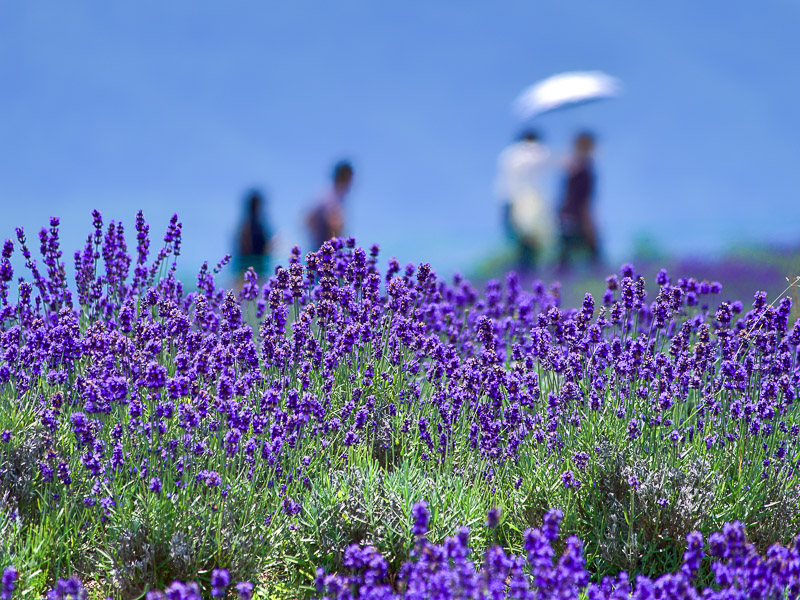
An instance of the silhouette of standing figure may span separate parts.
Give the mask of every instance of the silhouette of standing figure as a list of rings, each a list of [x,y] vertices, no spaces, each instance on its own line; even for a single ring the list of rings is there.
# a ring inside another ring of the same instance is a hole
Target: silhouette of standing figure
[[[333,237],[341,236],[344,230],[344,201],[350,190],[354,174],[353,166],[348,161],[341,161],[334,166],[332,181],[332,186],[321,198],[306,218],[314,250],[318,249],[324,242]]]
[[[573,155],[568,164],[564,184],[563,200],[559,212],[561,228],[561,247],[558,267],[564,271],[568,268],[575,250],[584,247],[589,251],[591,261],[595,265],[599,260],[599,251],[596,228],[591,210],[591,204],[595,188],[595,174],[592,156],[595,148],[595,139],[591,133],[583,132],[576,137]]]
[[[267,222],[263,219],[262,207],[265,203],[263,196],[258,190],[251,190],[245,198],[245,212],[243,221],[239,231],[238,250],[236,257],[236,270],[241,276],[252,266],[258,275],[269,277],[270,255],[272,243],[272,232]]]
[[[550,241],[554,227],[550,209],[544,199],[542,188],[542,179],[550,164],[550,150],[541,142],[537,133],[532,130],[524,130],[515,143],[504,149],[498,160],[498,173],[496,183],[496,194],[502,205],[502,217],[507,236],[517,245],[517,268],[522,272],[530,272],[536,267],[539,257]]]

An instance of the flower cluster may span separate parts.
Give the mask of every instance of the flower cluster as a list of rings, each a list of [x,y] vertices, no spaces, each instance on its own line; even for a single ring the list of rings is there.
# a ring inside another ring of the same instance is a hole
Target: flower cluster
[[[201,585],[194,581],[188,582],[175,581],[162,591],[158,590],[149,590],[145,596],[146,600],[203,600]],[[81,580],[74,576],[67,579],[59,579],[56,584],[46,595],[47,600],[84,600],[88,599],[88,593]],[[230,580],[228,572],[224,569],[214,569],[211,582],[213,597],[224,597]],[[18,575],[15,568],[11,566],[6,568],[3,573],[1,600],[9,600],[13,597],[14,583]],[[235,589],[239,600],[252,600],[253,584],[249,582],[239,582]]]
[[[317,568],[316,585],[323,600],[398,600],[403,599],[452,600],[478,598],[548,600],[585,597],[591,600],[659,600],[708,599],[712,600],[794,598],[800,597],[800,535],[789,548],[773,544],[762,557],[746,539],[741,522],[727,523],[721,532],[715,532],[706,540],[696,531],[687,535],[687,544],[679,570],[653,579],[641,575],[632,582],[626,572],[590,584],[581,541],[574,536],[564,540],[564,551],[558,558],[552,544],[559,539],[559,527],[563,515],[560,510],[552,510],[545,515],[543,527],[527,530],[524,535],[524,555],[509,555],[500,546],[492,546],[485,552],[479,565],[473,562],[469,528],[463,527],[441,544],[433,544],[424,537],[418,539],[411,559],[402,566],[394,586],[389,585],[387,561],[372,547],[349,546],[345,553],[346,574],[327,574],[323,568]],[[714,575],[714,586],[700,589],[696,575],[705,559]],[[427,513],[425,502],[414,505],[415,514]]]
[[[74,283],[69,283],[59,244],[58,218],[40,232],[41,264],[32,255],[23,229],[3,244],[0,269],[0,489],[12,491],[0,503],[0,529],[7,513],[31,527],[43,526],[84,537],[101,536],[115,581],[164,580],[151,571],[155,555],[169,557],[168,573],[214,568],[210,556],[241,558],[243,573],[254,573],[267,552],[297,552],[306,556],[331,545],[321,523],[347,529],[351,541],[364,541],[373,533],[359,524],[370,519],[391,530],[383,539],[430,535],[429,508],[364,496],[381,485],[434,485],[470,490],[483,510],[494,502],[505,510],[490,514],[491,534],[479,532],[478,547],[509,536],[508,529],[538,506],[565,506],[564,528],[581,536],[603,568],[613,571],[633,553],[601,547],[614,526],[617,538],[652,541],[652,550],[680,562],[675,540],[723,521],[745,521],[762,549],[774,542],[788,543],[799,512],[800,420],[797,409],[800,331],[787,296],[770,305],[762,292],[749,304],[724,297],[721,284],[659,273],[651,290],[630,264],[609,277],[600,300],[587,294],[579,308],[562,307],[559,285],[523,285],[515,274],[487,283],[482,293],[458,275],[446,282],[427,264],[402,266],[393,258],[381,272],[378,247],[360,248],[353,239],[334,238],[302,258],[299,247],[267,279],[249,271],[240,293],[217,288],[215,277],[228,261],[202,267],[191,292],[175,275],[182,228],[176,216],[170,221],[160,249],[150,261],[150,228],[140,211],[135,220],[136,252],[129,255],[123,226],[96,212],[84,248],[74,254]],[[485,560],[512,582],[526,578],[546,547],[526,536],[527,559],[513,559],[494,548]],[[418,559],[403,574],[451,562],[468,547],[458,535],[443,550],[430,544],[417,547]],[[338,549],[325,554],[329,564],[378,564],[379,555]],[[605,502],[612,518],[595,528],[575,515]],[[578,541],[571,537],[563,558],[583,574]],[[322,497],[356,507],[322,519]],[[359,492],[333,488],[333,482],[357,480],[354,473],[369,473]],[[221,597],[230,584],[227,573],[212,572],[212,594]],[[18,249],[31,276],[14,284],[13,260]],[[25,543],[10,528],[6,551],[14,560]],[[679,531],[670,530],[668,514],[693,515]],[[370,517],[373,500],[401,519]],[[558,523],[529,533],[547,540]],[[67,553],[81,548],[53,534]],[[580,586],[585,582],[557,577],[559,585]],[[449,501],[426,495],[443,510]],[[684,565],[700,561],[697,547]],[[406,558],[399,549],[390,564]]]

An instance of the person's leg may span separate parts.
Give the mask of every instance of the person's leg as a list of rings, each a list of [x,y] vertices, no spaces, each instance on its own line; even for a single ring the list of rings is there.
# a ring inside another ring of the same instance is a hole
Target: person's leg
[[[532,271],[534,267],[535,257],[535,250],[529,242],[525,240],[519,240],[518,251],[519,249],[519,254],[518,259],[520,272],[524,273]]]
[[[594,266],[598,265],[600,261],[600,255],[599,246],[596,238],[593,234],[592,236],[586,238],[586,245],[589,251],[591,264]]]
[[[535,271],[539,265],[540,251],[540,247],[538,243],[530,243],[529,248],[530,257],[529,262],[529,268],[531,272]]]
[[[586,247],[589,253],[591,263],[595,267],[599,262],[600,253],[596,233],[596,228],[594,227],[594,223],[590,220],[584,223],[584,227],[581,233],[581,241]]]
[[[558,264],[558,271],[564,271],[568,270],[574,243],[574,236],[566,232],[562,231]]]
[[[501,212],[502,226],[507,238],[511,240],[516,240],[516,233],[514,230],[511,218],[511,203],[504,203],[502,207]]]

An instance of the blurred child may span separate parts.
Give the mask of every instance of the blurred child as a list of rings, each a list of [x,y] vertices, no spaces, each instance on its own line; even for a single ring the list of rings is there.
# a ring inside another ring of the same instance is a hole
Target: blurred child
[[[257,190],[250,190],[245,199],[245,208],[243,221],[239,229],[235,266],[237,272],[241,277],[249,267],[253,268],[259,276],[270,277],[271,257],[273,234],[268,222],[263,217],[262,208],[265,203],[261,192]]]

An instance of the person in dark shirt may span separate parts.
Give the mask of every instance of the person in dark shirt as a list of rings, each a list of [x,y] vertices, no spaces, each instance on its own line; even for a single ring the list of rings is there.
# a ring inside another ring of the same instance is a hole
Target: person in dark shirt
[[[561,244],[559,266],[563,271],[568,268],[574,252],[583,246],[588,250],[591,260],[595,265],[599,260],[599,251],[596,230],[591,210],[591,204],[595,187],[595,175],[592,156],[595,145],[595,139],[591,133],[583,132],[575,140],[574,153],[568,164],[565,180],[563,198],[559,213],[561,229]]]
[[[354,173],[352,165],[347,161],[340,161],[334,166],[332,180],[332,187],[322,194],[313,209],[307,216],[306,221],[311,239],[312,246],[314,250],[318,249],[323,243],[331,238],[341,236],[344,229],[344,202],[351,189]]]
[[[263,217],[262,206],[265,202],[261,192],[257,190],[251,190],[245,197],[245,215],[239,231],[238,250],[236,257],[236,270],[242,276],[249,267],[253,267],[257,274],[264,277],[269,277],[270,257],[273,235],[268,223]]]

